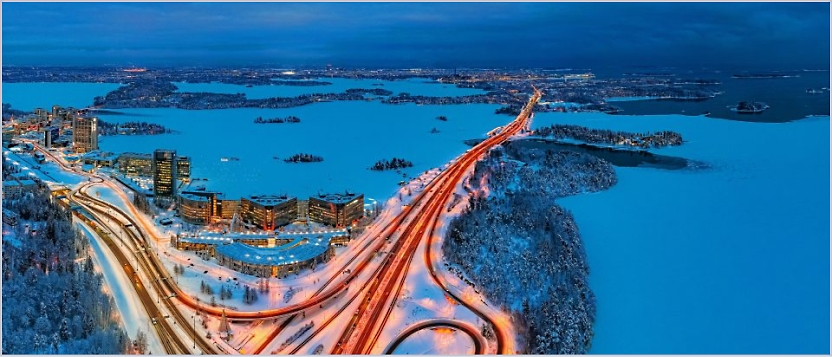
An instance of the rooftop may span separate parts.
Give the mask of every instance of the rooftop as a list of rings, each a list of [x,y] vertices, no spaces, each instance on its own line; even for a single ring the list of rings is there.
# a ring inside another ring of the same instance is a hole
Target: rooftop
[[[351,193],[331,193],[329,194],[319,194],[312,196],[312,197],[329,202],[336,203],[346,203],[360,196],[363,196],[363,194]]]
[[[244,197],[244,198],[255,203],[265,206],[272,206],[281,204],[290,201],[296,197],[285,195],[252,195]]]
[[[179,195],[185,199],[192,201],[202,201],[207,202],[208,198],[204,196],[201,196],[187,193],[183,193]]]
[[[329,239],[321,235],[319,238],[308,239],[304,238],[287,244],[272,248],[260,248],[237,242],[216,247],[217,253],[245,263],[267,265],[284,265],[291,264],[312,259],[326,252],[329,246]]]

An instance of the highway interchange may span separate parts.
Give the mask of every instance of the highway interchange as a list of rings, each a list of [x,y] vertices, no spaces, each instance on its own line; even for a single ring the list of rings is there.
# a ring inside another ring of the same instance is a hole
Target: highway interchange
[[[429,268],[431,281],[443,290],[448,297],[471,311],[496,331],[496,354],[510,354],[516,352],[506,319],[495,319],[489,311],[481,311],[482,300],[466,299],[438,273],[439,255],[430,253],[437,226],[441,222],[455,190],[465,179],[478,159],[490,150],[528,127],[534,107],[543,93],[534,88],[534,93],[519,115],[510,123],[489,133],[489,137],[453,161],[402,209],[401,213],[390,218],[386,215],[372,224],[377,229],[368,229],[347,252],[351,256],[335,271],[347,274],[332,274],[316,292],[302,302],[282,307],[257,311],[224,310],[210,305],[181,290],[150,246],[166,241],[167,237],[159,237],[116,184],[107,178],[74,170],[61,159],[34,142],[35,148],[66,170],[87,176],[89,180],[75,188],[67,198],[87,213],[76,212],[76,216],[90,226],[116,257],[133,284],[147,315],[154,319],[153,330],[159,337],[167,354],[193,354],[196,350],[205,354],[232,353],[196,332],[196,313],[219,317],[224,314],[235,321],[279,321],[265,338],[246,353],[264,353],[281,332],[295,319],[324,310],[329,313],[321,324],[312,327],[311,332],[280,353],[306,353],[303,347],[328,328],[341,329],[337,341],[330,341],[324,352],[334,354],[371,354],[376,346],[388,353],[414,330],[412,326],[385,346],[377,346],[401,292],[418,247],[424,244],[424,264]],[[87,194],[87,189],[97,185],[106,185],[120,196],[129,211]],[[471,325],[460,322],[444,321],[439,325],[453,328],[473,337],[476,354],[487,353],[481,334],[475,329],[476,338],[472,336]],[[346,325],[338,317],[351,314]],[[189,309],[189,313],[183,313],[176,303]],[[354,301],[358,301],[358,309],[351,309]]]

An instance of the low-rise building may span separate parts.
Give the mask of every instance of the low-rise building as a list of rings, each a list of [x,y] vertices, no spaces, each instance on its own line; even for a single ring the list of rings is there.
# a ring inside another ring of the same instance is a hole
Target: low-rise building
[[[309,197],[308,204],[309,220],[336,227],[345,227],[362,218],[364,214],[364,198],[363,194],[347,193],[342,194],[321,194]]]
[[[152,176],[152,154],[128,153],[123,153],[118,158],[118,170],[126,176],[145,176],[147,177]]]
[[[82,156],[82,160],[83,164],[87,165],[91,165],[95,167],[114,167],[118,159],[118,156],[110,152],[104,152],[95,151],[86,153]]]
[[[211,199],[208,197],[185,193],[179,195],[179,202],[178,206],[180,215],[183,221],[192,224],[204,225],[211,221]]]
[[[265,230],[273,230],[277,227],[285,225],[290,223],[297,219],[297,198],[284,195],[280,196],[274,195],[254,195],[241,198],[240,205],[240,216],[244,224],[250,225]]]

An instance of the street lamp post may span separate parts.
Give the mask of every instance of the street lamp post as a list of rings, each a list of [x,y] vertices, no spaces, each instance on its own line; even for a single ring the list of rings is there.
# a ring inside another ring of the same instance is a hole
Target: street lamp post
[[[195,331],[196,327],[195,320],[195,315],[192,315],[193,323],[193,347],[195,350]]]

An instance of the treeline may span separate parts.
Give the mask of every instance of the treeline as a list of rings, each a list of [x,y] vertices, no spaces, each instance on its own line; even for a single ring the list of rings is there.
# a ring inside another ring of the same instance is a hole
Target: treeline
[[[282,123],[300,123],[301,121],[299,117],[293,116],[289,116],[285,118],[271,118],[265,119],[262,117],[258,116],[254,121],[255,124],[259,124]]]
[[[564,151],[558,152],[514,148],[512,153],[500,149],[492,151],[489,157],[477,163],[474,174],[469,181],[476,190],[482,179],[488,186],[490,194],[487,198],[471,198],[463,214],[452,221],[442,247],[446,260],[458,267],[488,299],[507,309],[517,322],[518,331],[528,342],[527,354],[584,354],[590,349],[596,312],[595,297],[588,284],[589,268],[578,228],[571,213],[554,203],[556,198],[583,192],[592,192],[608,188],[617,182],[613,168],[609,163],[588,155]]]
[[[649,132],[645,133],[635,133],[602,129],[593,129],[576,125],[555,124],[550,126],[538,128],[532,131],[532,135],[562,139],[568,138],[594,144],[601,143],[607,144],[636,146],[644,148],[660,148],[660,147],[681,145],[683,141],[681,134],[670,131],[661,131],[654,133]]]
[[[17,117],[21,117],[26,115],[30,113],[28,113],[24,111],[15,109],[12,108],[10,103],[2,103],[2,118],[8,118],[12,116]]]
[[[4,200],[3,207],[19,214],[22,220],[27,221],[31,230],[27,230],[22,222],[14,228],[15,244],[4,239],[2,244],[3,258],[2,297],[3,301],[2,318],[2,354],[123,354],[133,351],[145,352],[147,339],[140,337],[136,349],[117,319],[118,314],[113,298],[102,291],[103,276],[95,272],[93,262],[89,254],[89,242],[86,236],[73,228],[69,211],[50,202],[48,193],[38,191],[16,200]]]
[[[412,162],[401,158],[395,158],[395,157],[389,160],[383,159],[378,161],[372,166],[368,169],[373,170],[380,171],[397,169],[411,167],[413,166]]]
[[[171,130],[159,124],[143,122],[127,122],[119,124],[110,123],[99,119],[98,122],[98,133],[105,136],[116,135],[154,135],[171,133]]]
[[[292,155],[288,158],[284,159],[284,162],[289,163],[303,163],[316,162],[320,162],[325,161],[323,157],[311,154],[305,153],[300,153]]]

